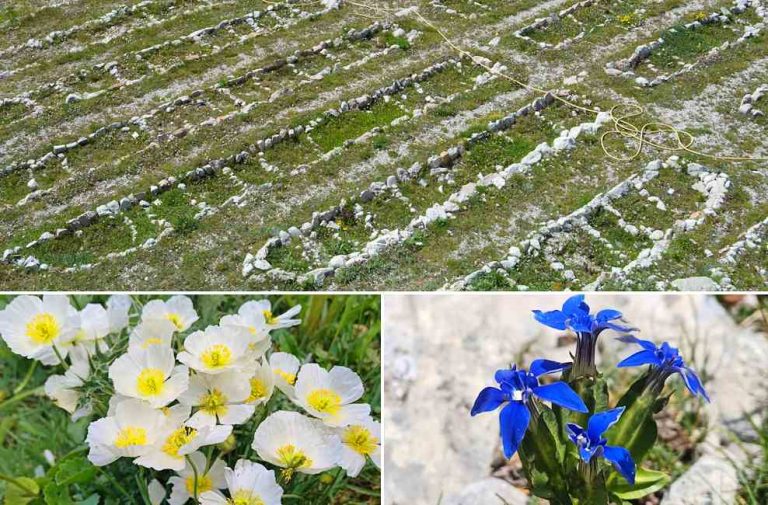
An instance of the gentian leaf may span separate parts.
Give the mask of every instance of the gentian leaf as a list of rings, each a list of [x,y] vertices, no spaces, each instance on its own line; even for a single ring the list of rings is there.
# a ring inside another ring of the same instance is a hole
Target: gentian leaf
[[[500,414],[500,429],[503,446],[504,454],[507,459],[511,458],[517,450],[526,433],[530,419],[530,414],[527,407],[521,402],[511,402],[503,408]]]
[[[573,390],[569,385],[564,382],[553,382],[555,383],[536,387],[532,389],[533,393],[541,399],[571,410],[586,413],[588,410],[582,399]]]
[[[619,478],[617,474],[612,474],[607,481],[607,485],[610,492],[619,499],[628,501],[642,498],[659,490],[664,488],[670,481],[670,476],[662,472],[642,468],[638,468],[636,473],[634,486],[623,479]]]

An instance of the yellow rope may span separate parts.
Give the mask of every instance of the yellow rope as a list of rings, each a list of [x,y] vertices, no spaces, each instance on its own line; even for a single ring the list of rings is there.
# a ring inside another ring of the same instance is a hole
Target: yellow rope
[[[639,157],[646,145],[665,151],[678,152],[687,152],[694,155],[721,161],[767,161],[768,157],[726,156],[713,155],[692,148],[694,141],[693,135],[668,123],[658,122],[650,122],[637,126],[629,120],[646,114],[646,109],[638,105],[614,105],[609,112],[614,129],[603,133],[600,139],[601,147],[607,157],[619,161],[630,161]],[[424,24],[436,32],[448,46],[462,56],[470,59],[476,65],[521,87],[537,93],[547,93],[548,91],[519,80],[487,65],[479,58],[454,43],[445,33],[426,18],[416,9],[408,9],[409,13],[414,15]],[[623,157],[613,154],[606,144],[606,139],[611,137],[634,140],[637,146],[631,156]],[[372,5],[354,0],[344,0],[348,4],[371,11],[382,12],[391,15],[403,9],[393,9],[379,5]],[[559,96],[554,96],[556,100],[573,109],[597,115],[602,111],[577,104]],[[666,144],[649,138],[655,135],[664,135],[671,138],[672,144]],[[628,112],[617,116],[617,111],[622,108],[629,108]]]

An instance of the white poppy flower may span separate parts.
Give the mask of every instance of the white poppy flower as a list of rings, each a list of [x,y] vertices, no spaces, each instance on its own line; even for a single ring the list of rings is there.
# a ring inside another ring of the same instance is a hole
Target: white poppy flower
[[[240,370],[248,367],[252,362],[248,350],[249,337],[245,329],[233,327],[226,327],[210,326],[203,331],[196,331],[186,337],[184,344],[184,351],[177,356],[179,361],[198,371],[211,374],[216,374],[231,370]]]
[[[147,487],[148,494],[150,505],[160,505],[165,498],[166,494],[166,489],[157,479],[153,479]]]
[[[329,372],[315,364],[306,364],[301,367],[295,385],[295,397],[293,401],[312,415],[319,418],[328,425],[336,427],[345,426],[365,420],[370,414],[370,406],[366,404],[352,404],[363,395],[364,390],[362,382],[359,376],[347,367],[335,366]]]
[[[272,370],[265,361],[264,363],[257,363],[255,367],[250,373],[249,381],[250,389],[250,393],[245,403],[255,406],[266,404],[273,395],[275,383],[275,376]]]
[[[155,320],[167,320],[173,323],[178,331],[186,331],[194,322],[198,320],[198,316],[190,298],[180,295],[176,295],[166,301],[160,300],[152,300],[145,305],[142,311],[142,321]]]
[[[232,426],[223,426],[203,427],[199,429],[184,425],[190,414],[190,407],[182,405],[176,405],[165,410],[164,419],[160,436],[150,450],[134,461],[135,464],[159,470],[168,470],[180,471],[186,468],[185,456],[196,451],[201,447],[221,443],[232,433]]]
[[[351,478],[358,476],[366,464],[366,457],[371,459],[377,468],[381,468],[381,424],[369,417],[365,421],[342,428],[338,428],[337,432],[342,442],[342,450],[339,464]]]
[[[251,339],[249,347],[255,358],[259,358],[265,354],[271,345],[271,339],[263,311],[256,302],[251,301],[242,305],[236,315],[227,315],[223,317],[220,322],[220,326],[225,327],[233,327],[244,328],[249,334]]]
[[[39,360],[45,365],[54,365],[60,362],[54,351],[55,345],[63,359],[68,351],[68,343],[73,339],[79,328],[79,316],[65,295],[45,295],[41,298],[24,295],[14,298],[0,314],[0,335],[14,353],[29,358]]]
[[[79,321],[79,328],[69,345],[82,345],[91,353],[95,352],[96,345],[102,353],[108,350],[108,345],[104,339],[108,335],[110,330],[109,319],[107,311],[102,305],[93,303],[88,305],[78,313]]]
[[[166,422],[165,415],[159,410],[153,409],[148,403],[135,399],[127,399],[115,405],[113,414],[93,422],[89,426],[86,441],[90,448],[88,458],[94,465],[103,466],[112,462],[121,457],[136,457],[150,452],[163,433]]]
[[[129,312],[132,305],[131,298],[127,295],[111,295],[106,302],[106,307],[109,323],[109,333],[118,333],[124,329],[129,325]]]
[[[172,338],[176,330],[176,326],[168,320],[156,319],[143,321],[133,328],[129,337],[129,349],[134,348],[147,349],[151,346],[157,345],[170,348],[172,343]]]
[[[169,348],[155,346],[149,349],[129,348],[127,353],[116,359],[109,367],[109,377],[113,382],[116,392],[125,396],[141,399],[149,402],[152,407],[159,408],[165,406],[173,401],[188,388],[189,380],[189,373],[187,367],[180,365],[176,366],[173,351]]]
[[[209,491],[204,493],[200,496],[200,505],[280,505],[283,493],[282,489],[277,483],[274,472],[257,463],[240,458],[235,465],[234,470],[225,468],[225,477],[230,498],[228,499],[218,492]]]
[[[297,375],[300,367],[300,363],[297,357],[291,354],[282,352],[275,352],[269,358],[269,365],[273,372],[276,386],[287,396],[291,399],[295,399],[295,384],[297,379]]]
[[[70,352],[71,365],[64,375],[51,375],[46,381],[44,387],[46,395],[52,399],[56,405],[65,410],[71,414],[75,414],[80,398],[80,393],[77,389],[82,386],[90,374],[90,365],[88,359],[88,355],[85,349],[81,347],[77,347]]]
[[[187,421],[187,425],[196,428],[207,426],[214,426],[218,423],[226,425],[233,425],[245,423],[254,414],[255,406],[244,404],[251,392],[247,374],[239,371],[230,371],[216,375],[211,375],[199,373],[195,374],[190,378],[189,389],[178,398],[181,404],[198,407],[197,412]]]
[[[309,474],[321,473],[337,465],[341,455],[341,443],[336,433],[318,420],[309,418],[297,412],[279,411],[267,417],[256,429],[252,446],[261,459],[287,470],[289,476],[294,471]]]
[[[276,316],[272,311],[271,302],[267,299],[255,301],[249,302],[244,305],[241,309],[242,311],[245,306],[249,306],[245,309],[248,313],[254,314],[260,311],[263,316],[265,327],[267,331],[295,326],[301,323],[301,319],[294,319],[292,318],[302,310],[300,305],[292,307],[284,313]]]
[[[225,472],[226,464],[220,459],[216,459],[206,472],[207,461],[205,455],[198,451],[189,455],[190,458],[195,469],[194,470],[191,465],[187,465],[184,469],[177,472],[177,476],[174,476],[169,479],[169,483],[173,486],[171,495],[168,501],[169,505],[182,505],[187,503],[190,498],[194,497],[196,483],[198,499],[203,494],[207,492],[218,492],[218,490],[225,489],[227,485],[225,477]],[[195,470],[196,468],[197,472],[197,481],[195,484]]]

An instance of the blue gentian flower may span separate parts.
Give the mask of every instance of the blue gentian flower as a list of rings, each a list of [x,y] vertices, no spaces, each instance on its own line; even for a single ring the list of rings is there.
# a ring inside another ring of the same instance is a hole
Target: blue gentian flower
[[[613,464],[616,469],[632,486],[635,482],[636,468],[630,453],[626,448],[615,446],[608,446],[603,434],[614,424],[618,421],[624,411],[624,406],[592,415],[588,421],[587,430],[574,423],[567,423],[567,429],[570,440],[578,447],[580,459],[588,464],[594,458],[602,457]]]
[[[655,392],[659,394],[667,378],[674,373],[679,373],[682,377],[687,388],[694,396],[701,395],[708,403],[710,400],[697,374],[687,365],[677,349],[665,342],[658,346],[650,341],[637,338],[631,335],[626,335],[619,338],[622,342],[638,344],[643,349],[621,361],[617,366],[618,368],[651,365],[651,376],[648,383],[651,387],[656,388]]]
[[[540,386],[538,378],[542,375],[561,371],[571,365],[548,360],[540,359],[532,362],[529,372],[514,366],[510,369],[501,369],[496,372],[495,379],[499,387],[486,387],[479,394],[471,410],[471,415],[475,416],[479,413],[493,411],[505,404],[500,413],[500,430],[505,457],[509,459],[517,450],[528,428],[532,413],[537,416],[537,411],[531,408],[530,402],[533,396],[571,410],[584,413],[589,411],[577,393],[565,382],[556,382]]]
[[[569,329],[575,332],[578,338],[574,358],[574,372],[576,377],[583,375],[593,375],[597,372],[594,364],[596,343],[598,336],[607,329],[625,333],[635,331],[635,328],[620,324],[614,321],[623,321],[622,313],[613,309],[605,309],[594,314],[590,314],[590,308],[584,301],[584,294],[578,294],[567,299],[560,310],[547,311],[533,310],[534,318],[539,322],[554,329],[563,330]]]

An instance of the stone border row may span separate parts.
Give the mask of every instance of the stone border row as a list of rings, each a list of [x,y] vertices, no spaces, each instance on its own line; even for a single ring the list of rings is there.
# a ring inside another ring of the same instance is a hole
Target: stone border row
[[[756,108],[756,104],[768,93],[768,83],[760,86],[752,93],[747,94],[742,98],[739,109],[739,112],[754,119],[765,116],[765,113],[761,110]]]
[[[536,41],[528,34],[544,29],[579,10],[592,6],[602,0],[583,0],[557,12],[553,12],[549,16],[535,19],[531,24],[525,26],[514,32],[514,36],[520,39],[538,46],[540,49],[558,49],[569,46],[575,40],[579,39],[583,34],[564,40],[557,44]]]

